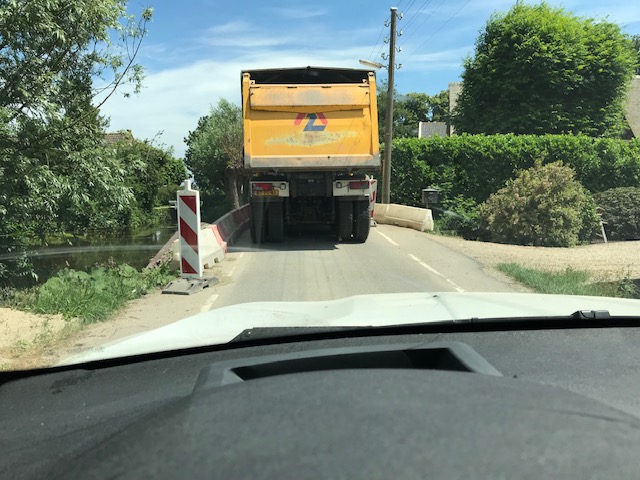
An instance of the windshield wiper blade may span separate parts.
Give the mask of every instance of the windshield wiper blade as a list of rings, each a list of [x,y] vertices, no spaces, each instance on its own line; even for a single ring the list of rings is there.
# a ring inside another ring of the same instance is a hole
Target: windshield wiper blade
[[[547,316],[497,317],[489,317],[485,318],[475,317],[450,320],[438,320],[429,322],[397,323],[373,326],[294,326],[272,327],[256,327],[246,329],[229,342],[231,344],[239,342],[258,342],[280,338],[285,339],[293,337],[314,337],[367,336],[439,332],[444,333],[462,331],[537,329],[561,329],[599,327],[619,327],[640,326],[640,316],[623,316],[611,315],[608,310],[578,310],[569,315]]]
[[[609,319],[613,318],[608,310],[581,310],[574,312],[571,316],[578,320],[586,320],[605,319]]]

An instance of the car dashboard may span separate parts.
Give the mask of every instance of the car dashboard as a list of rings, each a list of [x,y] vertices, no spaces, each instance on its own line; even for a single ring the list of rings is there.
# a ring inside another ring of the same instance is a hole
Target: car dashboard
[[[357,331],[267,339],[31,372],[4,372],[0,378],[0,478],[300,478],[481,478],[526,477],[549,478],[637,478],[640,467],[640,331],[636,327],[523,329],[516,327],[478,331],[468,327],[438,331],[434,329],[361,334]]]

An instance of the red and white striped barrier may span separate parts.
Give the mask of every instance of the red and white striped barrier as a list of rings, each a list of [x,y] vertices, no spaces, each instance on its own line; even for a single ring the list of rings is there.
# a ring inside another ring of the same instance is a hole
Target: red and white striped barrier
[[[371,219],[373,219],[376,199],[377,193],[377,180],[375,179],[369,179],[370,185],[370,192],[371,190],[369,201],[370,213]]]
[[[223,261],[228,252],[228,246],[235,242],[248,226],[249,220],[249,204],[244,206],[230,212],[221,217],[213,224],[199,230],[198,248],[203,268],[211,268],[214,264]],[[181,243],[179,239],[174,241],[173,250],[173,258],[176,266],[181,264]]]
[[[180,271],[183,278],[202,278],[203,268],[200,247],[200,203],[199,192],[190,188],[190,180],[184,181],[184,190],[178,191],[177,196],[177,203],[179,232],[180,254]]]

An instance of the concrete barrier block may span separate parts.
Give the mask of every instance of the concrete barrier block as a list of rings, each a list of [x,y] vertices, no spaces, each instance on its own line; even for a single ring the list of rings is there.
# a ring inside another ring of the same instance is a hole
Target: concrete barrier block
[[[172,248],[172,253],[171,268],[177,270],[180,268],[180,243],[179,239],[177,239],[173,241]]]
[[[209,227],[209,228],[213,233],[215,237],[217,242],[220,246],[225,254],[227,253],[228,249],[228,244],[224,239],[221,233],[218,225],[214,224]]]
[[[376,203],[374,206],[374,213],[373,217],[376,222],[384,224],[384,220],[389,206],[388,204],[384,204]]]
[[[391,204],[375,204],[374,219],[377,223],[395,225],[410,228],[420,231],[434,230],[433,219],[431,210],[422,208]]]
[[[200,231],[199,246],[202,260],[204,268],[211,268],[214,264],[224,260],[224,252],[223,248],[219,243],[212,229],[211,228],[207,228]]]

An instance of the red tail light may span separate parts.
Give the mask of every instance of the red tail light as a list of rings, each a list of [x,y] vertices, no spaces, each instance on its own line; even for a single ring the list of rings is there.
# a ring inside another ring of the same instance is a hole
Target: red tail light
[[[369,188],[369,181],[352,181],[350,182],[349,183],[349,188],[352,189],[365,189]]]
[[[272,183],[252,183],[254,191],[255,190],[264,191],[269,191],[273,189],[273,187]]]

